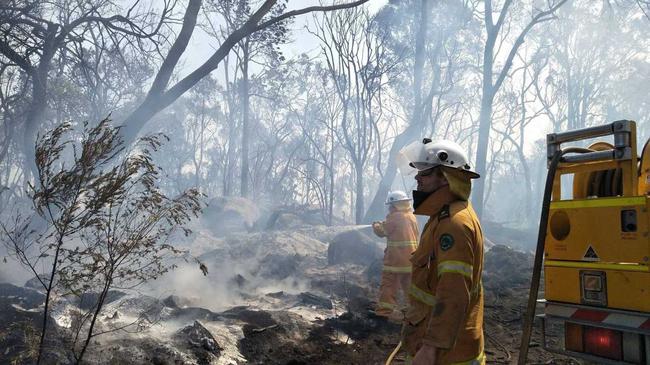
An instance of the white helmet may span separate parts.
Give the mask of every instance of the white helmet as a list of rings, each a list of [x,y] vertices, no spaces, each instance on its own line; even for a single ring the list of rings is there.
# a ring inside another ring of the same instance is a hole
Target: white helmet
[[[432,142],[430,139],[426,138],[421,141],[417,141],[410,144],[403,148],[399,153],[398,160],[403,162],[408,161],[409,166],[419,171],[427,170],[437,166],[443,166],[458,169],[468,174],[470,178],[478,178],[481,176],[471,169],[468,158],[461,146],[454,142],[447,140],[443,140]]]
[[[412,200],[407,196],[407,194],[402,191],[390,191],[387,195],[385,203],[385,205],[389,205],[397,202],[404,201],[408,201]]]

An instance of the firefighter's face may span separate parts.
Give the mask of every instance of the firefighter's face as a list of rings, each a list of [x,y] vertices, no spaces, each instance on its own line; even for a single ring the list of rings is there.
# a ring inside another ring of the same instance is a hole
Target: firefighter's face
[[[448,184],[442,173],[439,168],[435,168],[435,167],[427,170],[419,171],[415,178],[417,182],[417,190],[424,192],[432,192],[438,189],[443,186]]]

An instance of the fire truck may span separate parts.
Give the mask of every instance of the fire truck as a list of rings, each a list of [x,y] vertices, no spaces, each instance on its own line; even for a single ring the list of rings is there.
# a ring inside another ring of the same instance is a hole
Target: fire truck
[[[641,155],[637,155],[636,124],[632,121],[622,120],[605,125],[547,135],[548,170],[532,279],[518,363],[525,365],[533,326],[540,324],[544,349],[589,362],[608,364],[650,364],[650,140],[646,142]],[[585,145],[587,141],[606,136],[611,142],[595,141],[587,147],[575,147],[576,143]],[[544,281],[543,299],[538,299],[540,280]]]

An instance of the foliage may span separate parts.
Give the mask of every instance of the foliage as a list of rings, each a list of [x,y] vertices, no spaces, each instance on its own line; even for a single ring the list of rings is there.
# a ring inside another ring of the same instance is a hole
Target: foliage
[[[201,211],[201,195],[196,189],[190,189],[173,198],[167,196],[157,187],[161,169],[153,163],[152,156],[166,139],[164,135],[150,135],[142,138],[129,149],[125,148],[118,128],[112,127],[107,118],[94,127],[86,123],[80,136],[75,138],[74,131],[69,123],[62,124],[38,139],[36,149],[37,183],[31,187],[30,195],[36,214],[46,225],[40,232],[35,226],[36,217],[22,218],[17,214],[13,228],[4,227],[10,251],[36,275],[46,292],[46,298],[39,359],[42,355],[51,303],[55,293],[81,296],[89,292],[98,293],[98,298],[91,310],[83,315],[75,329],[73,344],[78,361],[82,359],[93,333],[94,328],[109,290],[115,288],[131,288],[158,277],[174,267],[173,262],[165,259],[185,254],[169,243],[170,236],[178,230],[190,234],[184,225]],[[39,263],[44,263],[50,267],[47,278],[38,274]]]

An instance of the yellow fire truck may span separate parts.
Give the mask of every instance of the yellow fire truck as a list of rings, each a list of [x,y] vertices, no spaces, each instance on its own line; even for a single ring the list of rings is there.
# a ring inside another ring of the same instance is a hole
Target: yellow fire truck
[[[544,198],[533,274],[518,363],[525,364],[537,305],[543,307],[543,312],[537,316],[542,326],[543,345],[548,350],[592,362],[608,364],[650,364],[650,139],[645,145],[640,158],[637,154],[636,126],[633,121],[620,120],[607,125],[547,135],[548,174]],[[603,136],[613,136],[613,144],[598,141],[587,148],[565,147],[566,143],[586,140]],[[562,193],[563,180],[573,175],[572,191]],[[543,268],[544,299],[538,301],[538,290]]]

